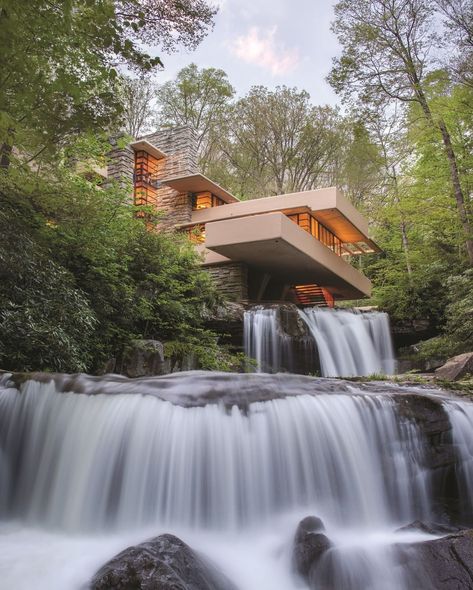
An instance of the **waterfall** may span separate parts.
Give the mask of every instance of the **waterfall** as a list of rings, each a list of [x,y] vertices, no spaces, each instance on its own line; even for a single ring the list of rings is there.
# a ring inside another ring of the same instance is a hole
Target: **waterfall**
[[[395,370],[394,355],[390,332],[388,315],[383,312],[356,313],[352,311],[338,310],[325,310],[318,308],[300,310],[301,317],[306,321],[312,335],[317,343],[320,359],[322,376],[358,376],[376,374],[393,374]]]
[[[30,521],[72,529],[122,527],[152,522],[219,529],[235,529],[247,525],[270,521],[279,511],[311,508],[334,523],[373,526],[386,522],[401,523],[416,517],[415,505],[420,505],[427,514],[427,490],[422,468],[422,449],[414,424],[398,422],[393,401],[387,396],[347,395],[304,395],[253,403],[243,411],[234,405],[229,412],[218,404],[187,408],[144,395],[85,395],[56,392],[54,383],[47,384],[30,381],[20,395],[12,388],[0,397],[0,436],[2,456],[1,516],[21,516]],[[186,385],[191,388],[196,377],[188,376]]]
[[[320,365],[320,372],[323,377],[340,376],[346,377],[379,374],[395,374],[395,362],[388,317],[387,313],[377,312],[363,313],[345,310],[327,310],[315,307],[310,309],[299,310],[300,317],[307,327],[312,339],[316,344]],[[278,308],[256,308],[246,311],[244,321],[244,342],[246,355],[256,360],[256,371],[261,372],[278,372],[294,364],[294,339],[284,332],[281,326]],[[312,373],[317,372],[316,357],[312,355]]]
[[[285,359],[287,364],[292,364],[292,359],[291,340],[289,336],[280,330],[279,311],[275,308],[262,309],[264,308],[246,311],[244,315],[244,346],[246,355],[256,360],[256,370],[259,372],[276,372],[281,368],[282,360]]]
[[[316,571],[317,585],[345,590],[407,590],[402,567],[396,561],[395,544],[406,537],[394,531],[410,521],[435,519],[435,497],[429,464],[428,443],[421,428],[399,401],[407,392],[393,385],[385,389],[293,375],[190,373],[132,380],[117,376],[96,377],[78,376],[25,381],[19,392],[5,376],[0,384],[0,566],[4,588],[48,590],[81,590],[98,567],[127,545],[164,532],[176,533],[192,546],[208,554],[242,590],[296,590],[303,586],[291,573],[290,550],[295,528],[300,518],[312,514],[321,518],[335,547],[325,555]],[[459,479],[468,491],[466,501],[471,512],[473,473],[473,403],[444,401],[453,429],[453,440],[459,454]]]

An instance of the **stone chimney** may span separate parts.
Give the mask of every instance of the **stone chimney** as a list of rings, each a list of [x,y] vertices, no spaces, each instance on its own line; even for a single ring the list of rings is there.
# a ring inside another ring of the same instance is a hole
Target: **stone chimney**
[[[197,161],[197,141],[194,131],[189,127],[183,126],[159,130],[142,138],[147,140],[165,153],[166,157],[160,161],[157,176],[158,181],[173,177],[189,175],[198,172]],[[158,200],[158,209],[164,213],[160,226],[165,229],[175,225],[189,223],[192,215],[192,200],[189,194],[181,194],[167,186],[163,185],[157,190]]]
[[[156,176],[158,181],[177,176],[184,176],[198,172],[197,161],[197,141],[194,131],[189,127],[183,126],[159,130],[138,139],[145,139],[166,154],[166,157],[158,161],[158,170]],[[182,194],[162,184],[157,191],[157,208],[164,214],[159,226],[164,229],[170,228],[176,225],[190,222],[192,213],[192,200],[188,194]],[[109,154],[108,173],[108,178],[119,182],[124,188],[128,185],[132,188],[135,157],[134,150],[128,145],[120,148],[120,136],[110,139],[113,149]],[[129,196],[133,199],[133,193]]]
[[[119,147],[120,140],[123,141],[123,136],[116,136],[109,139],[112,149],[107,156],[109,157],[107,175],[109,179],[119,182],[121,186],[126,187],[127,185],[131,186],[133,182],[134,164],[135,157],[134,154],[134,150],[128,145],[123,147]]]

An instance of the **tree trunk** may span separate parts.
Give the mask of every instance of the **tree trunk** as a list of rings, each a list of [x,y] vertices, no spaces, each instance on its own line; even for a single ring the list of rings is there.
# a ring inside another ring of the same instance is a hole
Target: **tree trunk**
[[[465,237],[465,245],[467,252],[470,266],[473,266],[473,233],[465,204],[465,200],[460,181],[459,173],[455,154],[450,135],[444,120],[441,117],[437,123],[435,121],[425,96],[420,88],[420,85],[416,84],[416,95],[426,118],[433,126],[437,127],[441,134],[445,152],[449,163],[451,181],[453,187],[453,191],[460,220]]]
[[[13,147],[15,133],[15,129],[13,127],[9,127],[7,131],[7,135],[3,143],[0,148],[0,170],[8,170],[11,163],[11,158]]]
[[[465,204],[463,192],[460,181],[457,163],[449,132],[442,118],[438,124],[442,137],[450,168],[450,173],[452,181],[456,203],[460,219],[466,239],[465,242],[470,263],[473,267],[473,234]]]
[[[402,217],[401,213],[401,221],[400,225],[402,241],[402,245],[405,257],[406,262],[406,266],[408,274],[409,280],[411,283],[412,273],[412,268],[410,263],[409,248],[409,243],[406,228],[406,224]]]
[[[12,146],[6,143],[3,143],[0,149],[0,169],[4,169],[6,170],[9,168],[10,164],[12,150]]]

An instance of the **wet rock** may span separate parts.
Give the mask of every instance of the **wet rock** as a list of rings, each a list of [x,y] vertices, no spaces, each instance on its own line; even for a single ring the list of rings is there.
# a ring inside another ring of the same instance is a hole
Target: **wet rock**
[[[293,553],[292,557],[294,569],[303,577],[309,580],[311,577],[311,573],[316,567],[320,559],[326,551],[332,547],[330,539],[324,534],[325,528],[321,519],[314,516],[308,516],[301,521],[298,525],[294,539]]]
[[[426,440],[424,451],[425,467],[429,470],[432,495],[433,518],[441,522],[458,522],[462,511],[459,502],[459,496],[457,472],[458,457],[456,448],[452,440],[452,429],[448,414],[446,410],[441,397],[412,393],[408,394],[395,396],[401,415],[417,423]]]
[[[473,530],[467,530],[441,538],[412,544],[404,544],[398,546],[400,560],[406,572],[409,590],[427,589],[432,590],[471,590],[473,586]]]
[[[459,532],[462,527],[453,526],[449,524],[432,522],[425,522],[418,520],[412,522],[397,529],[397,532],[411,532],[409,531],[418,532],[422,532],[427,534],[436,535],[442,535],[455,533]]]
[[[90,585],[90,590],[238,590],[229,580],[204,558],[196,553],[191,548],[178,538],[169,534],[165,534],[136,546],[129,547],[113,558],[95,574]]]
[[[441,398],[432,396],[413,393],[408,393],[404,395],[396,395],[394,398],[398,405],[401,415],[416,422],[428,442],[427,456],[426,457],[429,468],[434,469],[454,464],[456,460],[456,456],[452,445],[450,420]]]
[[[277,306],[278,311],[279,309],[280,324],[282,331],[292,338],[306,338],[311,336],[307,326],[300,316],[297,306],[293,304],[281,304]]]
[[[435,371],[435,377],[439,379],[455,381],[463,378],[468,375],[473,375],[473,352],[468,352],[448,359],[446,363]]]

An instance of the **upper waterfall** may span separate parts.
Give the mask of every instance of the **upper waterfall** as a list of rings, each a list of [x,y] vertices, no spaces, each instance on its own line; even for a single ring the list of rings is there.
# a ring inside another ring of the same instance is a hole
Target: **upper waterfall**
[[[281,325],[281,312],[279,306],[268,308],[256,308],[246,311],[244,321],[244,335],[245,353],[251,358],[255,358],[258,372],[277,372],[283,370],[292,371],[296,361],[295,356],[305,356],[307,371],[314,373],[320,371],[321,376],[330,377],[340,376],[345,377],[395,373],[395,361],[388,316],[385,312],[359,312],[351,310],[329,310],[315,307],[298,310],[299,317],[307,327],[309,336],[296,342]]]

